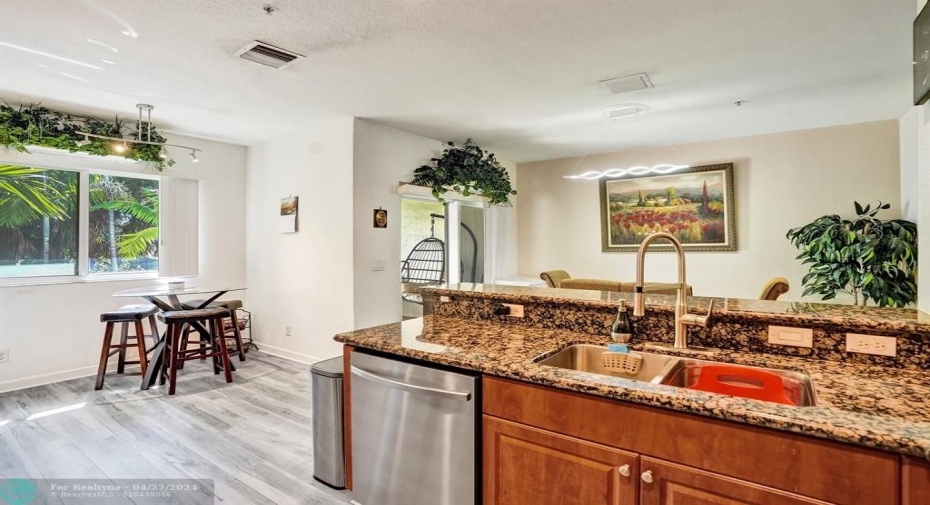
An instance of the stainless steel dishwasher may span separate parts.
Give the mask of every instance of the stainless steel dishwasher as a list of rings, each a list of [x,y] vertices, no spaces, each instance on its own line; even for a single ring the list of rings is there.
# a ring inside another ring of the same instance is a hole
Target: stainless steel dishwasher
[[[351,354],[351,406],[353,499],[363,505],[475,505],[478,494],[477,464],[479,385],[479,377],[389,359],[356,351]]]

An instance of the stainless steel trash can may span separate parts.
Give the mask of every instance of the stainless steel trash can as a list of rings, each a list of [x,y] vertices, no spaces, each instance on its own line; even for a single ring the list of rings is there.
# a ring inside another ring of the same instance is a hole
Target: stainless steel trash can
[[[311,368],[311,382],[313,437],[314,447],[314,478],[332,487],[339,489],[345,489],[345,457],[343,413],[343,359],[341,356],[316,363]]]

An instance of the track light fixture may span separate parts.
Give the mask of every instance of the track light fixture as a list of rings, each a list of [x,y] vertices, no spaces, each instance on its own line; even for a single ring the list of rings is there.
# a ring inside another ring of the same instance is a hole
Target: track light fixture
[[[180,145],[152,141],[151,132],[152,128],[151,115],[154,106],[147,104],[136,104],[139,114],[136,131],[137,140],[104,136],[86,132],[77,132],[84,136],[84,140],[77,142],[77,146],[83,146],[89,144],[91,137],[103,140],[113,141],[112,148],[113,151],[120,154],[125,153],[128,149],[130,144],[140,144],[162,146],[158,156],[162,159],[170,159],[166,147],[169,146],[188,150],[194,164],[199,161],[196,154],[201,149]],[[143,121],[143,111],[148,115]]]

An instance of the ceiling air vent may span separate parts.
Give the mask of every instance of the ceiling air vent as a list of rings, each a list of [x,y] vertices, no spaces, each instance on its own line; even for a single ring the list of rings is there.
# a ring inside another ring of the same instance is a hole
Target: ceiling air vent
[[[600,81],[598,82],[603,85],[612,94],[619,94],[654,87],[646,73],[643,73],[633,75]]]
[[[235,53],[234,56],[277,69],[281,69],[288,66],[298,59],[303,57],[302,55],[289,51],[258,41],[253,41],[240,50]]]

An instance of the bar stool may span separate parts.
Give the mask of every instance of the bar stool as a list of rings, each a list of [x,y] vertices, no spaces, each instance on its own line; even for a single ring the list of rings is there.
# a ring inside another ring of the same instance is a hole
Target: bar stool
[[[179,365],[185,361],[209,358],[213,359],[214,374],[218,374],[221,367],[224,371],[227,384],[232,382],[231,366],[225,339],[222,332],[223,319],[229,316],[229,310],[215,306],[202,309],[173,311],[158,313],[158,319],[167,324],[167,332],[168,338],[162,372],[160,376],[160,383],[164,385],[166,372],[169,385],[169,395],[175,394]],[[209,353],[205,348],[187,349],[181,345],[182,337],[186,337],[188,327],[195,323],[207,326],[211,340]]]
[[[222,307],[229,310],[229,322],[222,327],[223,335],[232,332],[231,337],[235,342],[235,349],[229,349],[230,356],[238,356],[240,361],[246,361],[245,353],[248,349],[244,346],[241,334],[240,321],[238,317],[238,311],[242,310],[243,304],[241,300],[218,300],[207,305],[208,308]],[[206,300],[196,299],[181,303],[185,309],[194,309],[203,304]],[[187,349],[189,332],[182,337],[181,347]],[[205,347],[202,340],[201,348]]]
[[[147,351],[145,341],[146,336],[152,338],[154,347],[160,339],[154,315],[159,309],[153,305],[128,305],[116,310],[100,314],[100,321],[106,323],[104,337],[94,390],[100,390],[103,386],[109,357],[117,353],[119,354],[116,374],[137,375],[144,375],[147,369],[148,363]],[[127,350],[130,346],[138,349],[139,359],[135,361],[126,361]],[[121,324],[121,335],[119,344],[112,344],[114,328],[116,324]],[[125,365],[139,364],[142,371],[126,374]],[[147,318],[150,326],[151,335],[145,335],[141,321]],[[127,334],[131,323],[134,327],[134,335]],[[130,338],[135,342],[129,343]]]

